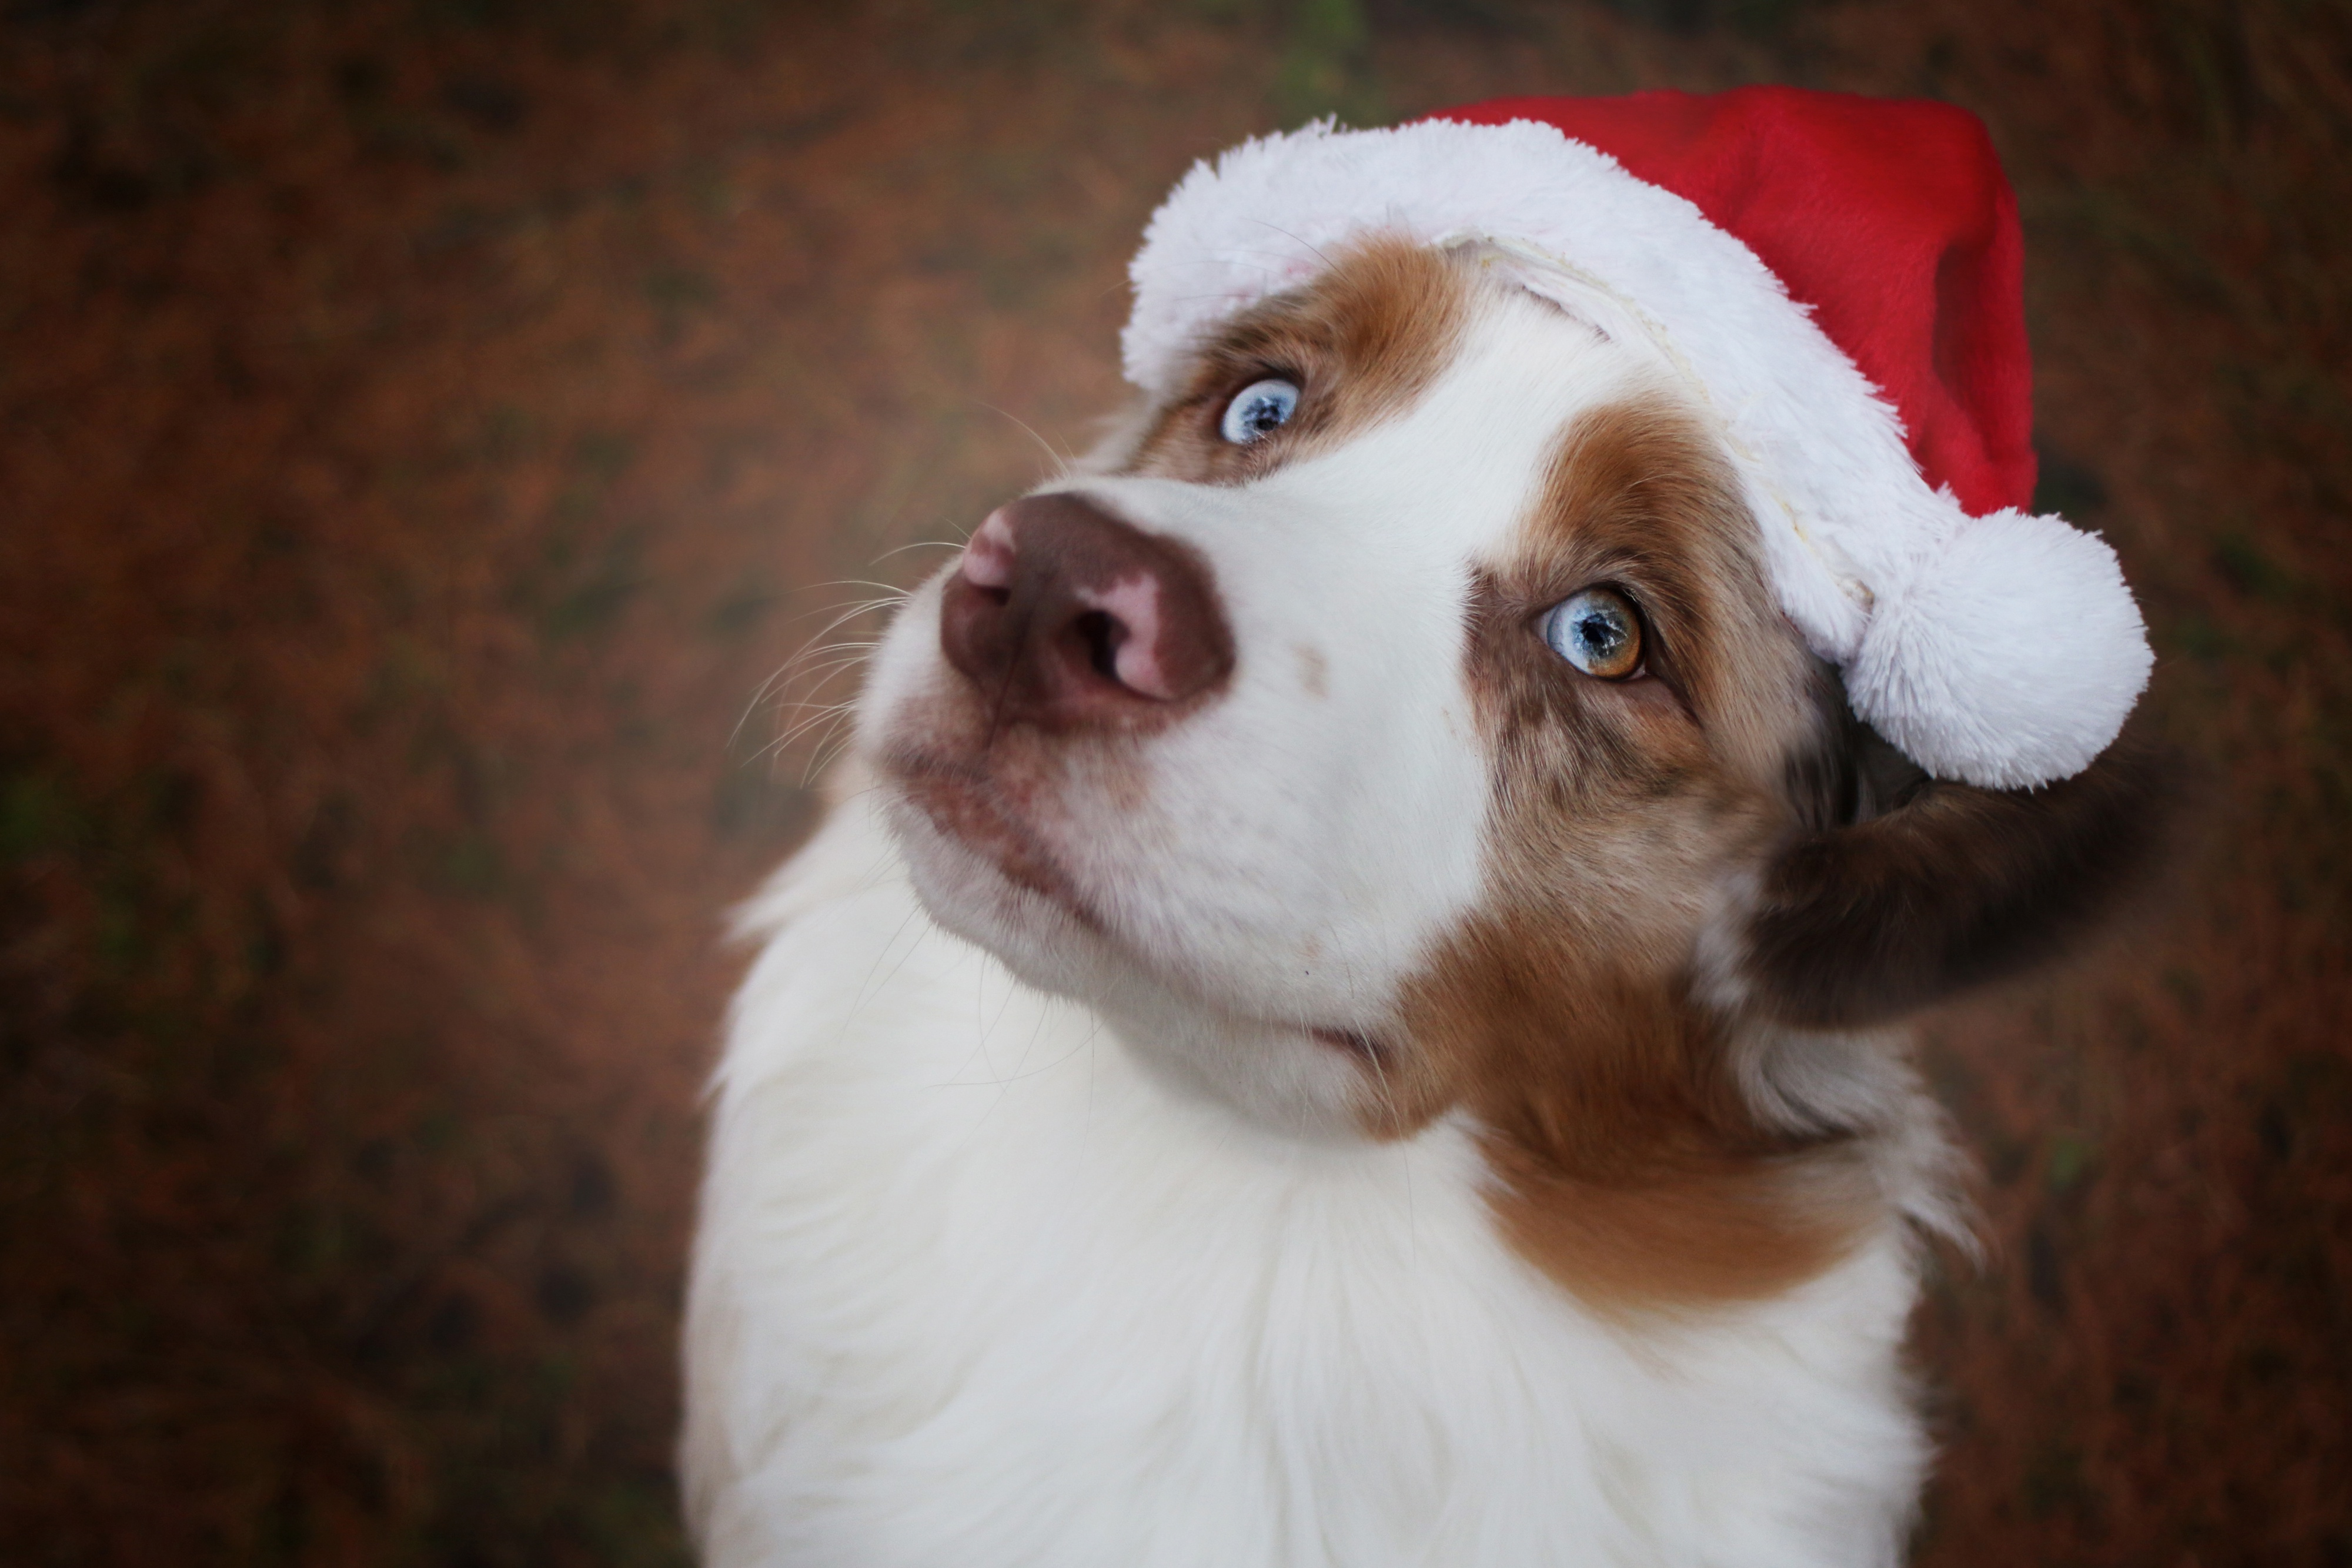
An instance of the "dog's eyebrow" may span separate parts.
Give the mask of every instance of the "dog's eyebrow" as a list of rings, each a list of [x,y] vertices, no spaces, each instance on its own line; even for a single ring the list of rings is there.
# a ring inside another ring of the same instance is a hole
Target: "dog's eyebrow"
[[[1341,251],[1326,269],[1300,287],[1272,297],[1234,319],[1195,350],[1184,389],[1161,406],[1122,472],[1215,484],[1245,483],[1306,454],[1329,450],[1412,406],[1452,360],[1469,316],[1470,281],[1460,261],[1444,252],[1391,236],[1373,236]],[[1241,448],[1223,440],[1216,426],[1224,402],[1251,380],[1271,371],[1297,377],[1306,394],[1292,422],[1258,443]]]
[[[1564,429],[1535,501],[1500,569],[1505,580],[1533,598],[1570,591],[1591,581],[1613,581],[1629,591],[1643,611],[1671,685],[1702,719],[1721,718],[1743,677],[1736,667],[1743,649],[1765,643],[1779,616],[1768,602],[1750,518],[1731,470],[1695,417],[1660,392],[1590,409]]]

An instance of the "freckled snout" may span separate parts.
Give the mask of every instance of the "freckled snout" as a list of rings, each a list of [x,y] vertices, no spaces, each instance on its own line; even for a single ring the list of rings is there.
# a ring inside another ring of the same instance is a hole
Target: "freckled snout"
[[[996,725],[1026,723],[1052,731],[1151,728],[1167,722],[1226,679],[1234,665],[1233,640],[1203,561],[1182,543],[1146,533],[1081,495],[1051,494],[1020,499],[992,511],[971,538],[941,601],[941,646],[950,664],[975,684]]]

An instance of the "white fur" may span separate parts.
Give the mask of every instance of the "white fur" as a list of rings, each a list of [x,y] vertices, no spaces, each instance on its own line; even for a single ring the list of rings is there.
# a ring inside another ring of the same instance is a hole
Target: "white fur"
[[[1680,197],[1634,178],[1606,155],[1536,121],[1489,127],[1428,121],[1386,130],[1337,132],[1327,124],[1250,141],[1190,171],[1155,216],[1131,269],[1137,301],[1123,340],[1128,378],[1159,395],[1204,331],[1245,304],[1310,276],[1332,247],[1370,230],[1439,242],[1484,237],[1518,251],[1521,282],[1651,350],[1714,407],[1747,486],[1782,607],[1820,656],[1846,671],[1855,712],[1934,773],[1993,788],[2050,783],[2083,770],[2114,738],[2145,684],[2152,663],[2137,609],[2108,547],[2050,517],[2035,530],[1971,522],[1948,491],[1930,491],[1909,455],[1895,413],[1749,250]],[[1901,620],[1899,634],[1872,632],[1889,617]]]
[[[1118,779],[1076,755],[1028,824],[1101,917],[1090,931],[865,775],[745,919],[765,946],[736,1004],[720,1074],[689,1302],[686,1481],[705,1556],[721,1568],[1876,1568],[1896,1560],[1926,1454],[1898,1359],[1916,1267],[1904,1216],[1933,1218],[1943,1145],[1916,1092],[1878,1051],[1802,1040],[1748,1066],[1760,1102],[1874,1127],[1884,1210],[1852,1255],[1808,1285],[1755,1304],[1611,1320],[1588,1310],[1503,1243],[1471,1127],[1456,1116],[1391,1145],[1356,1133],[1369,1077],[1308,1030],[1379,1025],[1428,949],[1481,896],[1489,790],[1461,657],[1466,580],[1525,517],[1564,425],[1655,375],[1644,355],[1525,295],[1496,292],[1451,368],[1412,410],[1339,450],[1232,488],[1104,477],[1068,482],[1211,561],[1238,651],[1230,691],[1130,753]],[[921,738],[929,706],[957,689],[939,651],[937,579],[911,600],[878,654],[861,709],[860,750],[869,759]]]
[[[1544,1564],[1821,1568],[1895,1562],[1925,1452],[1903,1393],[1897,1350],[1914,1284],[1906,1240],[1891,1225],[1832,1273],[1777,1301],[1624,1330],[1586,1314],[1499,1243],[1485,1209],[1475,1154],[1454,1122],[1396,1146],[1289,1138],[1219,1104],[1174,1093],[1085,1008],[1044,996],[925,917],[865,795],[850,801],[751,913],[770,942],[741,996],[721,1079],[693,1287],[687,1471],[708,1562],[797,1568],[1533,1568]]]

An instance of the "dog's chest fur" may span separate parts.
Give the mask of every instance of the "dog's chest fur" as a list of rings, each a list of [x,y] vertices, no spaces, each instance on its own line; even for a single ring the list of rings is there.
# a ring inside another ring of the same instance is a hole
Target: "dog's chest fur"
[[[1904,1399],[1897,1346],[1914,1283],[1906,1243],[1890,1227],[1823,1276],[1775,1301],[1667,1315],[1604,1317],[1579,1309],[1496,1237],[1473,1141],[1451,1120],[1395,1144],[1318,1144],[1271,1134],[1160,1082],[1081,1008],[1034,991],[924,915],[864,798],[852,798],[764,898],[754,918],[774,935],[741,997],[720,1082],[693,1308],[688,1470],[710,1560],[719,1563],[1049,1565],[1742,1564],[1883,1563],[1896,1556],[1924,1448]]]

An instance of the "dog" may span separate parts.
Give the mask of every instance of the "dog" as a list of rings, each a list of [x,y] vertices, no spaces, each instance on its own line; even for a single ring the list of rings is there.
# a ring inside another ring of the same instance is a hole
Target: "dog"
[[[711,1564],[1368,1568],[1396,1564],[1890,1564],[1901,1557],[1930,1452],[1902,1351],[1928,1237],[1965,1238],[1964,1165],[1907,1061],[1905,1019],[1954,993],[2032,968],[2095,925],[2149,865],[2165,809],[2162,767],[2128,739],[2042,789],[2000,790],[1936,776],[1857,716],[1845,681],[1780,603],[1753,492],[1721,412],[1647,346],[1561,301],[1510,245],[1370,227],[1190,340],[1156,395],[1073,470],[996,509],[902,606],[874,654],[825,822],[742,917],[761,950],[734,1006],[715,1103],[688,1312],[685,1490],[699,1549]]]

